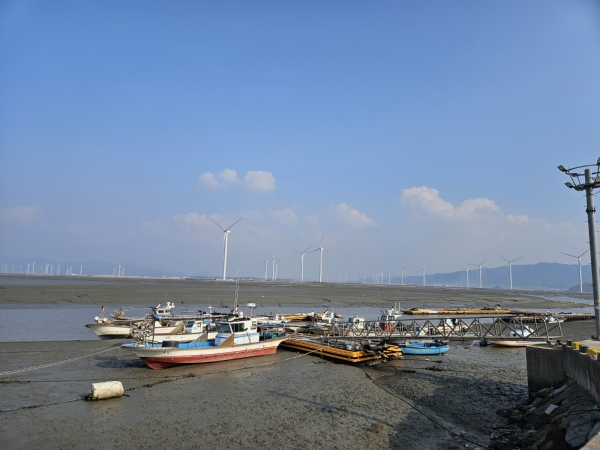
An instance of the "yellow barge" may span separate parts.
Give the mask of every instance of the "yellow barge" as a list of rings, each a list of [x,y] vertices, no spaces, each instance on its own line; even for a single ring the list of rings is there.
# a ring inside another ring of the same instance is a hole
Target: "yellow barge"
[[[495,315],[506,314],[510,314],[512,310],[504,309],[442,309],[438,310],[418,309],[403,309],[402,313],[410,315],[459,315],[463,314],[476,315],[491,314]]]
[[[311,321],[313,318],[314,314],[301,313],[297,313],[295,314],[283,314],[284,319],[294,322],[301,321]]]
[[[283,347],[343,361],[353,363],[374,362],[400,358],[403,352],[399,346],[382,344],[368,344],[364,345],[354,340],[329,338],[327,342],[319,338],[288,338],[279,345]]]

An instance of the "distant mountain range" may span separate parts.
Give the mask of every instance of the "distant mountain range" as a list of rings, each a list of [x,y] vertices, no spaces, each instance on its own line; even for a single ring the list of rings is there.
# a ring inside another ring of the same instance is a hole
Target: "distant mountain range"
[[[540,263],[532,265],[512,265],[513,289],[542,289],[579,291],[579,272],[578,265],[571,265],[556,263]],[[30,264],[29,271],[33,271],[33,262],[35,262],[35,273],[40,275],[40,269],[44,274],[48,263],[48,274],[56,274],[60,265],[60,274],[66,274],[69,267],[72,274],[97,275],[103,275],[108,276],[117,274],[119,265],[112,264],[107,262],[90,260],[81,262],[75,261],[60,262],[41,258],[24,258],[0,256],[1,267],[0,272],[7,273],[27,273],[27,265]],[[129,264],[122,265],[125,276],[172,277],[190,277],[213,278],[216,276],[205,271],[193,273],[174,272]],[[502,266],[494,268],[482,268],[482,287],[487,288],[510,288],[508,266]],[[425,281],[426,285],[467,287],[466,270],[448,273],[426,274]],[[587,265],[582,268],[584,292],[592,292],[590,266]],[[469,269],[469,287],[479,287],[479,272],[477,268]],[[404,284],[423,285],[423,280],[422,276],[405,276]],[[391,277],[391,284],[401,284],[401,277]],[[388,281],[385,272],[383,284]]]
[[[520,289],[542,289],[579,291],[579,266],[556,263],[540,263],[532,265],[512,265],[513,288]],[[494,268],[482,268],[482,288],[510,288],[510,282],[508,265]],[[467,277],[466,270],[449,273],[426,274],[425,281],[427,285],[462,286],[467,286]],[[582,266],[583,292],[592,292],[590,265]],[[479,287],[479,268],[469,269],[469,287]],[[420,285],[424,282],[422,276],[405,276],[404,283]],[[401,277],[392,277],[392,283],[401,283]]]

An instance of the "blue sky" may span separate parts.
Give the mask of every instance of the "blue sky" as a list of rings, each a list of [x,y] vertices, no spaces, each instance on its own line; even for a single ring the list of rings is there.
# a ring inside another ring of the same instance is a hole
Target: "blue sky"
[[[324,279],[333,280],[405,267],[415,276],[424,263],[428,272],[454,271],[487,258],[489,268],[504,264],[498,253],[509,259],[525,256],[521,263],[574,262],[558,252],[580,254],[588,247],[584,196],[564,187],[565,177],[555,167],[594,163],[600,154],[600,7],[596,1],[254,2],[47,2],[3,1],[0,8],[0,256],[49,258],[57,261],[98,259],[116,264],[134,264],[175,271],[222,273],[222,233],[212,220],[226,227],[242,216],[230,233],[228,275],[264,276],[260,261],[277,256],[279,277],[300,278],[300,257],[292,249],[316,248],[324,235]],[[318,278],[318,255],[305,256],[305,279]]]

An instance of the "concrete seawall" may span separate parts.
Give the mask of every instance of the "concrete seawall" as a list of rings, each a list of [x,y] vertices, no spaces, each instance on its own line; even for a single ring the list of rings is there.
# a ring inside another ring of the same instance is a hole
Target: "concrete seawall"
[[[600,342],[596,341],[582,341],[572,344],[571,346],[563,345],[562,348],[563,361],[566,374],[571,378],[595,400],[598,405],[600,405],[600,362],[597,357],[600,352]]]
[[[567,375],[565,370],[563,353],[561,347],[552,347],[545,345],[527,347],[526,352],[527,368],[528,386],[529,392],[535,392],[551,386],[555,383],[564,379]]]

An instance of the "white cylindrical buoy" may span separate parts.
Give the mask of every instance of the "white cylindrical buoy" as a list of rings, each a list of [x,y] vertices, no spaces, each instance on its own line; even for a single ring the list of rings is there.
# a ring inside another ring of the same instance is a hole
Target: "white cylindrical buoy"
[[[118,381],[107,381],[109,382],[92,383],[92,389],[89,394],[88,398],[91,400],[96,400],[105,399],[123,396],[124,390],[122,383]]]

